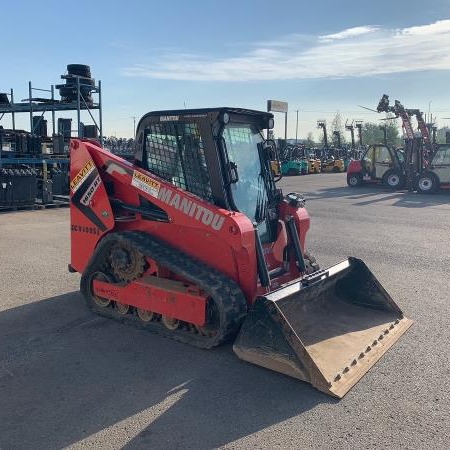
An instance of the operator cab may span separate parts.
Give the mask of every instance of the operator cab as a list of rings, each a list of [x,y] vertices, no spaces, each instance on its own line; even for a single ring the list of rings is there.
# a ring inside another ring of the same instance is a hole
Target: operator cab
[[[399,170],[402,164],[399,153],[391,147],[386,145],[378,144],[369,147],[362,159],[362,163],[367,175],[371,178],[381,180],[389,170]]]
[[[271,224],[271,220],[277,222],[275,206],[279,191],[276,187],[270,161],[278,160],[275,144],[264,139],[264,130],[274,127],[271,113],[235,108],[216,108],[210,109],[159,111],[146,114],[138,124],[135,157],[136,164],[179,187],[219,207],[244,213],[256,225],[262,242],[271,242],[276,236],[276,226]]]

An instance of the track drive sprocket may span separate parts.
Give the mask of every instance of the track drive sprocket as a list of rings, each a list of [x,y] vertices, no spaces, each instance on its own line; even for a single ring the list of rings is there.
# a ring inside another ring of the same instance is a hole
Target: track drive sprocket
[[[123,240],[118,242],[111,248],[110,255],[111,266],[116,277],[121,281],[130,282],[142,276],[145,270],[146,261],[144,255],[138,250],[128,241]]]

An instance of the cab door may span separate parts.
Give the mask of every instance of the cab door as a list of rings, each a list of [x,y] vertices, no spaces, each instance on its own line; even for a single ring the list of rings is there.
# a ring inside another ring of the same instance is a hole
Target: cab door
[[[384,175],[390,168],[394,168],[394,162],[390,151],[388,147],[379,145],[381,146],[374,146],[373,157],[373,161],[375,176],[378,179],[382,179]]]
[[[441,183],[450,183],[450,145],[441,145],[438,149],[430,165],[430,169],[437,175]]]

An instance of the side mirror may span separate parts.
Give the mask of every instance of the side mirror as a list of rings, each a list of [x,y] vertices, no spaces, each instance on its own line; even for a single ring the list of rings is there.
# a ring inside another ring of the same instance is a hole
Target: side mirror
[[[228,164],[229,182],[233,184],[238,182],[239,181],[239,177],[236,163],[235,163],[231,161]]]
[[[277,182],[281,180],[282,176],[281,170],[280,159],[278,151],[276,144],[274,140],[269,139],[265,143],[264,147],[265,159],[267,160],[271,170],[274,182]]]
[[[271,140],[267,140],[265,143],[265,148],[264,148],[266,153],[267,159],[272,160],[276,160],[278,155],[277,149],[275,141]]]
[[[239,180],[238,171],[236,163],[233,162],[228,159],[228,152],[226,143],[224,138],[222,136],[220,140],[224,152],[223,157],[224,155],[224,164],[225,174],[227,184],[233,184],[238,182]]]

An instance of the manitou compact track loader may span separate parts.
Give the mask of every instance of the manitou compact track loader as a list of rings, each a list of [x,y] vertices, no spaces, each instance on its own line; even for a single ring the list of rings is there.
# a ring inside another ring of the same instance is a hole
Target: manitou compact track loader
[[[233,350],[242,359],[309,382],[324,392],[341,398],[411,325],[398,307],[361,260],[350,258],[328,269],[320,270],[312,257],[305,250],[305,240],[310,222],[302,197],[294,192],[284,196],[274,183],[271,161],[278,160],[273,142],[264,140],[264,130],[273,126],[273,114],[234,108],[206,109],[152,112],[145,115],[138,123],[134,162],[130,163],[106,151],[93,141],[74,138],[71,143],[71,270],[81,273],[81,290],[88,307],[96,313],[141,327],[201,348],[211,348],[237,336]]]

